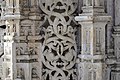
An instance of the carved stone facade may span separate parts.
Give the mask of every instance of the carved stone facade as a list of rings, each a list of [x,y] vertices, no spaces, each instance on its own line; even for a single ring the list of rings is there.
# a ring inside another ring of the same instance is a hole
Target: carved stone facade
[[[119,80],[120,78],[120,38],[120,0],[0,0],[0,80]]]

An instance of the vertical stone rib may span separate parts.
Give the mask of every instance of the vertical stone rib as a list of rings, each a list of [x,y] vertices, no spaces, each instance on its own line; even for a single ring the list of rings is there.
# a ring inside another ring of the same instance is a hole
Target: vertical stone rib
[[[76,21],[78,21],[81,26],[82,31],[80,32],[82,33],[81,38],[82,38],[81,43],[82,45],[81,54],[77,56],[80,58],[80,62],[78,62],[79,78],[81,80],[106,80],[104,79],[105,71],[106,64],[104,60],[105,60],[105,32],[106,34],[105,29],[106,25],[111,19],[111,17],[110,16],[106,16],[105,12],[104,11],[103,6],[98,6],[102,3],[99,2],[99,0],[89,0],[87,1],[92,1],[92,8],[91,5],[87,6],[84,6],[83,9],[83,13],[78,16],[75,17]],[[90,42],[88,46],[87,42]],[[82,70],[82,75],[81,72],[81,68]],[[89,32],[89,34],[85,34],[87,33]],[[90,38],[89,36],[90,34]]]

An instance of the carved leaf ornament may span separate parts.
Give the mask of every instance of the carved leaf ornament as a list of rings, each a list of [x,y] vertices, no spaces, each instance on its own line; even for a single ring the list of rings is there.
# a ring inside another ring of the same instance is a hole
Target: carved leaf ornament
[[[75,11],[77,7],[78,0],[39,0],[40,7],[43,12],[44,12],[46,20],[44,24],[41,27],[43,28],[44,34],[44,38],[42,42],[43,46],[42,47],[42,66],[43,64],[42,70],[42,74],[43,80],[76,80],[76,71],[75,67],[76,55],[76,43],[75,39],[76,25],[74,21],[74,17],[73,14]]]

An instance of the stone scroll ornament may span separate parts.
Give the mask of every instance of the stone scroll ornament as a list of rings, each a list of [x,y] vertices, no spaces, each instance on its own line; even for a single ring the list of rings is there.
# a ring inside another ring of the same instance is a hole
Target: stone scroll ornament
[[[41,26],[42,28],[42,35],[44,35],[44,37],[42,40],[42,75],[42,79],[45,80],[76,80],[77,77],[76,72],[75,65],[77,53],[76,46],[75,36],[76,28],[76,24],[74,20],[74,16],[73,15],[77,7],[78,0],[39,0],[40,2],[40,7],[43,12],[45,16],[44,17],[45,20],[43,25]]]

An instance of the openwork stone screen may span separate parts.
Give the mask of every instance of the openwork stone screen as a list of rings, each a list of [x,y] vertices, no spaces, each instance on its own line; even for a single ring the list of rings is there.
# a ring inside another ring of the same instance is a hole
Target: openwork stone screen
[[[45,16],[44,15],[45,23],[41,26],[44,33],[41,35],[44,35],[42,49],[42,78],[45,80],[76,80],[77,76],[76,73],[75,64],[77,52],[76,47],[75,35],[76,29],[76,24],[73,15],[77,7],[78,0],[44,0],[40,0],[40,7],[43,12],[44,12]]]

